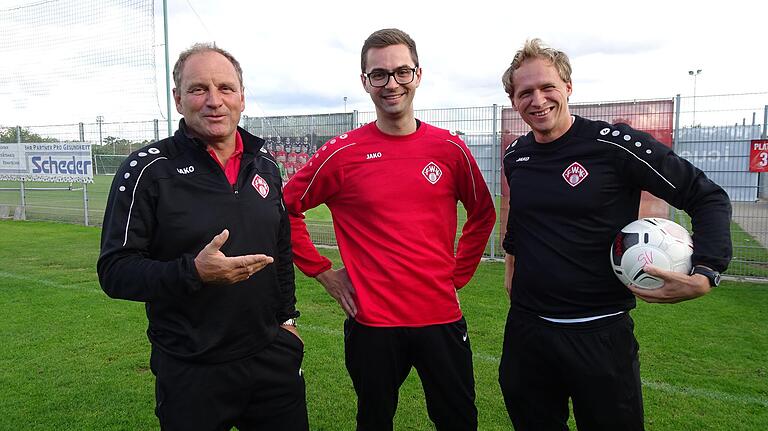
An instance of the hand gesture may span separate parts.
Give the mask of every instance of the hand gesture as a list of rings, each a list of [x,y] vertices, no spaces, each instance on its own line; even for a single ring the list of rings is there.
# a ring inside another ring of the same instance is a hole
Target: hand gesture
[[[335,298],[347,315],[353,318],[357,313],[357,308],[354,300],[355,290],[345,268],[337,270],[330,269],[318,275],[316,278],[323,286],[333,298]]]
[[[676,303],[706,295],[711,289],[708,278],[699,274],[689,275],[682,273],[664,270],[652,265],[647,265],[643,268],[647,274],[652,275],[663,280],[664,284],[659,289],[642,289],[630,284],[629,288],[633,294],[644,301],[651,303]]]
[[[223,284],[227,285],[246,280],[252,275],[274,261],[272,257],[261,254],[247,255],[228,257],[223,254],[220,249],[228,239],[229,233],[225,228],[221,233],[217,235],[199,252],[194,261],[196,268],[201,279],[205,283]]]

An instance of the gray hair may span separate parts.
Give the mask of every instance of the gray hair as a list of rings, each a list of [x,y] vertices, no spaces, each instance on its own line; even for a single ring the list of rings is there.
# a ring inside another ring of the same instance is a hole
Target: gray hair
[[[215,52],[220,54],[230,61],[236,71],[241,89],[243,88],[243,84],[242,69],[239,62],[227,51],[216,46],[215,43],[197,43],[182,52],[181,52],[173,68],[173,78],[175,87],[179,90],[181,82],[181,74],[187,59],[193,55],[208,52]]]

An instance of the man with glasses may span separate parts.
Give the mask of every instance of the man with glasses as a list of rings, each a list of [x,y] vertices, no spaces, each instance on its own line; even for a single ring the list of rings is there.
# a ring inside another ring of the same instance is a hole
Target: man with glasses
[[[418,371],[425,393],[429,416],[439,430],[477,430],[472,357],[466,324],[459,305],[457,291],[469,281],[479,262],[496,218],[492,199],[479,169],[467,146],[454,134],[415,119],[412,100],[423,76],[413,39],[398,29],[383,29],[370,34],[361,51],[361,83],[376,107],[377,121],[329,140],[287,184],[284,191],[292,228],[294,263],[308,276],[315,277],[338,302],[349,317],[344,324],[346,365],[358,397],[357,430],[392,430],[399,388],[413,367]],[[325,203],[330,209],[344,267],[334,271],[331,261],[319,254],[310,239],[302,212]],[[461,201],[468,214],[456,252],[457,202]]]

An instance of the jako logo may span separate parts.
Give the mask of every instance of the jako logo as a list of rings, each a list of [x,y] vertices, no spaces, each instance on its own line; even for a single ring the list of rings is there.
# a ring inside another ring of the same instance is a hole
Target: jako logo
[[[525,157],[521,157],[516,160],[518,162],[520,162],[529,161],[530,157],[526,156]]]
[[[189,174],[194,172],[195,170],[194,166],[190,166],[188,167],[182,168],[178,168],[176,169],[179,174]]]
[[[377,152],[375,153],[371,153],[367,154],[366,159],[367,160],[371,159],[380,158],[382,157],[382,153],[381,152]]]

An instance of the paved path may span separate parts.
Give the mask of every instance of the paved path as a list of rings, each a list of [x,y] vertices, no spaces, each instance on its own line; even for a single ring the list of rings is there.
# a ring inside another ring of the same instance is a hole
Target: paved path
[[[733,210],[733,220],[741,226],[741,228],[751,235],[764,247],[768,248],[768,200],[760,200],[756,202],[732,202]]]

